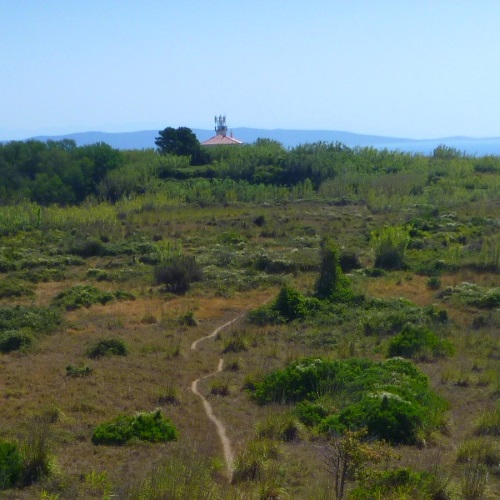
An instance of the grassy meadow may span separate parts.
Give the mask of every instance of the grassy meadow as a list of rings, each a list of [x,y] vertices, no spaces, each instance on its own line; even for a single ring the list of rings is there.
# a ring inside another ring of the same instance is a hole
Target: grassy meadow
[[[491,499],[500,497],[500,163],[497,158],[470,158],[444,148],[427,157],[369,150],[348,152],[341,148],[303,146],[290,153],[266,143],[238,152],[214,153],[209,167],[160,163],[150,152],[132,152],[107,181],[119,183],[121,168],[133,187],[112,199],[103,188],[78,203],[47,203],[5,198],[0,211],[0,494],[9,499],[164,499],[328,499]],[[219,438],[190,384],[201,377],[198,387],[225,428],[235,457],[230,481]],[[192,350],[190,345],[241,314],[238,320]],[[133,165],[143,161],[138,181]],[[224,368],[215,374],[220,358]]]

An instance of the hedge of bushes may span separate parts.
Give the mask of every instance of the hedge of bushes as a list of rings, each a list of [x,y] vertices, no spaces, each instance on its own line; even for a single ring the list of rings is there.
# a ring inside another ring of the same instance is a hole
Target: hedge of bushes
[[[340,433],[347,429],[356,429],[367,428],[369,436],[395,443],[413,444],[417,441],[419,430],[425,427],[436,427],[440,420],[436,416],[441,415],[446,407],[445,402],[430,389],[427,376],[409,361],[398,358],[394,358],[381,362],[374,362],[367,359],[331,360],[306,358],[289,364],[285,368],[271,372],[255,385],[253,397],[259,404],[278,403],[300,403],[296,408],[296,412],[303,424],[316,426],[319,431],[325,433]],[[324,400],[331,401],[331,405],[325,405]]]

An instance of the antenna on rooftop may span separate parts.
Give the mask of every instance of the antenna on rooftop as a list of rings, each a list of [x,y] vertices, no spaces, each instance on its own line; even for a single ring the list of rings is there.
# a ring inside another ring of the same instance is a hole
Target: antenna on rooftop
[[[217,135],[220,135],[225,137],[227,132],[226,117],[225,115],[218,115],[220,116],[215,116],[215,130]]]

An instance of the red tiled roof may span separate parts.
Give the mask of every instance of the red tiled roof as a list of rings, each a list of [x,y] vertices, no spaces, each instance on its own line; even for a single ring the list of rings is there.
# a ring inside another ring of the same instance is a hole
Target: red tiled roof
[[[236,138],[221,135],[217,135],[201,143],[201,145],[205,146],[220,145],[231,145],[242,144],[242,141],[235,139]]]

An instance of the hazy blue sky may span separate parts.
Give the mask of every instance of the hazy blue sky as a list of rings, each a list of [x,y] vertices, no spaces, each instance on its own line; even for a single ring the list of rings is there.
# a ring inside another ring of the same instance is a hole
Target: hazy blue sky
[[[415,138],[430,138],[460,135],[479,137],[500,135],[500,0],[92,0],[0,0],[0,141],[30,136],[95,130],[113,132],[177,127],[212,128],[214,114],[227,114],[229,127],[322,129]]]

